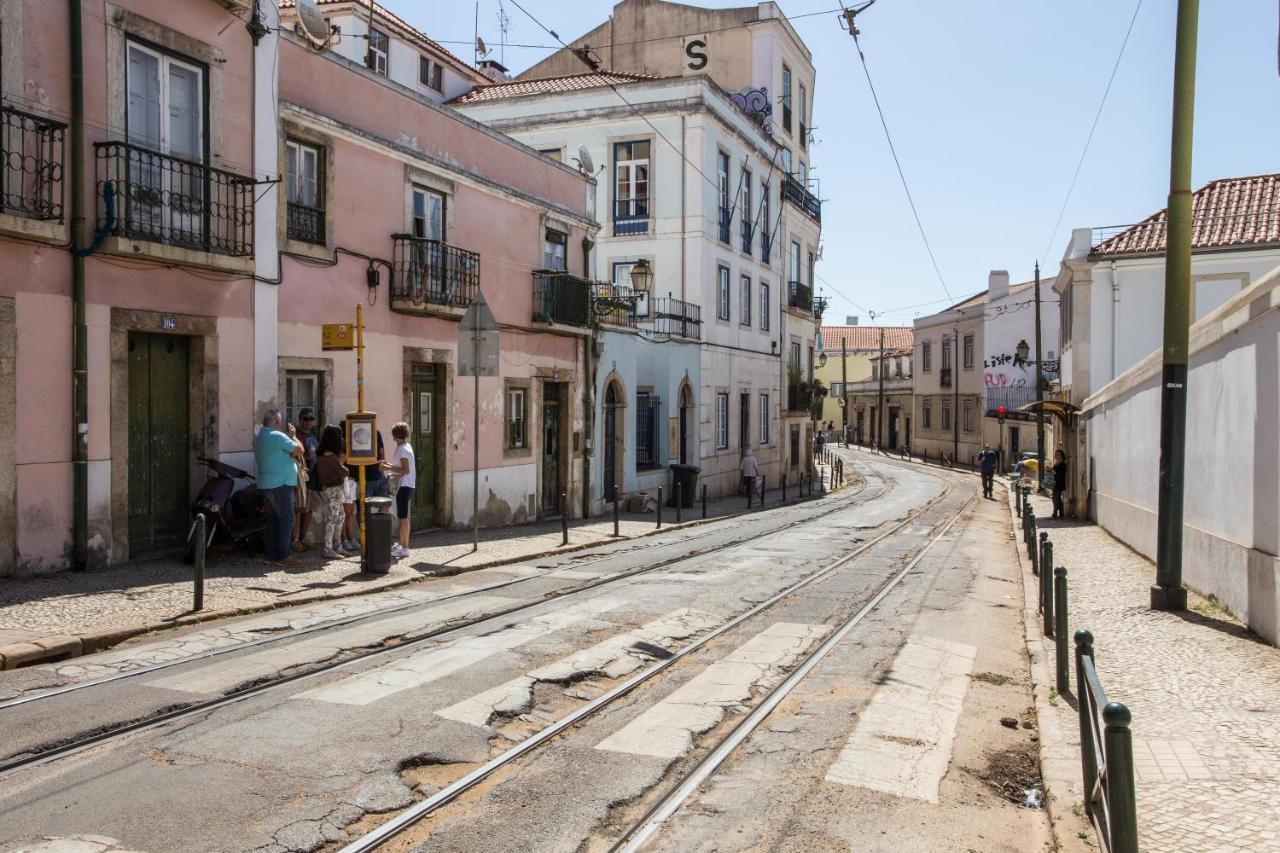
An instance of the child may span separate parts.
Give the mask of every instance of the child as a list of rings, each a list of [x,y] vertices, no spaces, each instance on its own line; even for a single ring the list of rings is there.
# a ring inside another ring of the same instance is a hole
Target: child
[[[344,558],[351,556],[344,548],[341,536],[344,517],[343,504],[346,476],[345,455],[343,451],[343,435],[337,426],[325,426],[319,442],[315,466],[315,473],[325,509],[323,556],[328,559]]]
[[[410,429],[407,423],[401,422],[394,425],[392,429],[392,436],[396,443],[391,460],[382,462],[380,467],[388,473],[398,475],[400,479],[395,498],[399,525],[399,542],[393,545],[391,555],[396,558],[407,557],[410,528],[410,508],[416,484],[416,470],[414,452],[409,442]]]

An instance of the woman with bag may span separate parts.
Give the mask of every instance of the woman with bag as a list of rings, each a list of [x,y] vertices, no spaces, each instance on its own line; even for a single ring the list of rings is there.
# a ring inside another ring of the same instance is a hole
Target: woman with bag
[[[347,476],[342,434],[338,427],[331,425],[325,427],[320,439],[315,467],[315,474],[322,497],[325,516],[323,556],[328,559],[346,558],[352,555],[344,548],[342,537],[345,515],[343,504]]]

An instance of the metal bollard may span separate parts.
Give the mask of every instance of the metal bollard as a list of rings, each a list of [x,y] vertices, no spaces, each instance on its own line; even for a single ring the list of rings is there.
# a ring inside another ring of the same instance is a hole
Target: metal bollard
[[[1041,573],[1038,582],[1039,586],[1038,595],[1039,602],[1038,607],[1040,612],[1044,613],[1047,607],[1052,611],[1052,602],[1048,601],[1051,590],[1051,574],[1047,571]],[[1042,566],[1053,567],[1053,547],[1052,542],[1046,539],[1042,544],[1040,562]]]
[[[676,523],[681,523],[682,519],[682,485],[678,481],[674,486],[675,505],[676,513]]]
[[[661,486],[658,486],[657,493],[656,528],[660,529],[662,525],[663,490]]]
[[[1069,667],[1067,634],[1068,628],[1067,589],[1067,569],[1061,565],[1053,569],[1054,580],[1055,620],[1056,672],[1057,689],[1060,695],[1069,691]]]
[[[701,491],[702,507],[702,518],[707,519],[707,486],[703,482]]]
[[[1033,550],[1033,557],[1031,561],[1033,575],[1039,576],[1041,565],[1052,565],[1052,563],[1044,563],[1043,558],[1044,548],[1048,540],[1048,532],[1039,532],[1039,547]]]
[[[1098,770],[1095,759],[1095,746],[1092,741],[1093,727],[1087,715],[1093,712],[1088,708],[1086,675],[1083,666],[1083,658],[1088,657],[1093,663],[1093,635],[1087,629],[1079,629],[1075,634],[1076,695],[1078,702],[1078,718],[1081,741],[1082,771],[1084,785],[1082,791],[1093,791]]]
[[[196,516],[194,534],[195,538],[194,567],[193,612],[200,612],[203,608],[206,553],[207,542],[206,521],[205,514],[201,513]]]
[[[1102,715],[1105,722],[1104,745],[1107,780],[1107,811],[1110,822],[1110,848],[1113,853],[1137,853],[1139,848],[1137,828],[1131,729],[1131,713],[1123,703],[1110,702],[1103,708]]]
[[[747,497],[747,507],[749,510],[752,506],[752,502],[754,495],[754,485],[752,480],[748,478],[743,482]]]
[[[562,533],[562,545],[566,545],[569,543],[568,520],[568,510],[567,493],[562,492],[561,499]]]
[[[1042,629],[1044,636],[1052,638],[1054,634],[1055,623],[1054,614],[1054,588],[1053,573],[1047,568],[1040,574],[1040,586],[1042,605],[1041,610],[1043,618]],[[1051,562],[1045,566],[1052,566]],[[1052,550],[1049,555],[1052,557]]]
[[[762,475],[759,479],[759,502],[761,507],[764,506],[766,494],[766,478]]]
[[[781,502],[785,504],[787,500],[787,489],[786,474],[784,473],[781,479]]]
[[[615,486],[614,500],[613,505],[613,515],[614,537],[620,537],[619,521],[620,499],[620,491],[619,487]]]

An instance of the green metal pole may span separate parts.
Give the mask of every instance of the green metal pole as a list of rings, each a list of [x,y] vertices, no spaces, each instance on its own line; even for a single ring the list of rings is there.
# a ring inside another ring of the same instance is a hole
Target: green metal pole
[[[1182,585],[1182,544],[1187,364],[1190,316],[1189,305],[1193,201],[1191,179],[1198,17],[1199,0],[1178,0],[1171,153],[1171,176],[1167,218],[1167,242],[1165,270],[1163,368],[1162,372],[1156,582],[1149,593],[1152,610],[1185,611],[1188,596]]]
[[[1106,795],[1110,822],[1110,849],[1115,853],[1138,853],[1139,847],[1134,779],[1134,767],[1132,755],[1131,714],[1125,705],[1111,701],[1102,710],[1105,725],[1104,734],[1104,748],[1107,783]]]
[[[1040,272],[1038,261],[1035,266],[1034,296],[1035,314],[1035,356],[1036,360],[1035,379],[1036,384],[1034,399],[1043,403],[1043,371]],[[1044,445],[1044,431],[1045,425],[1043,407],[1041,404],[1036,413],[1038,474],[1037,491],[1043,488],[1044,472],[1046,455]]]
[[[88,377],[85,256],[79,252],[86,246],[84,77],[82,15],[81,0],[70,0],[69,20],[71,95],[71,146],[70,159],[72,302],[72,475],[72,570],[83,571],[88,569],[88,497],[87,493],[88,433]]]
[[[1067,602],[1068,588],[1067,569],[1062,566],[1053,567],[1054,585],[1054,600],[1056,685],[1059,695],[1065,695],[1070,689],[1068,639],[1068,606]],[[1046,565],[1042,570],[1047,573],[1050,568]]]

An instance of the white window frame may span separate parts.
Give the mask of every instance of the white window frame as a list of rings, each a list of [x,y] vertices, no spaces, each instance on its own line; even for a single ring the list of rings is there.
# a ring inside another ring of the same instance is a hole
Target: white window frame
[[[506,392],[506,449],[526,449],[528,445],[527,389],[523,387],[507,387]]]
[[[613,188],[614,202],[613,219],[620,215],[630,217],[646,217],[651,216],[652,198],[652,171],[651,158],[653,147],[648,139],[613,142],[612,151],[614,158],[614,179]],[[627,159],[618,159],[618,152],[622,146],[634,146],[641,144],[647,146],[648,154],[644,157],[631,157]],[[623,199],[618,190],[624,183],[627,189],[627,197]],[[637,187],[640,183],[644,184],[645,189],[642,197],[638,196]],[[645,176],[642,180],[637,177],[637,171],[641,166],[644,170]],[[625,201],[626,205],[626,213],[620,213],[620,204]],[[625,181],[622,176],[625,169],[626,175]]]
[[[962,337],[962,363],[964,369],[972,369],[974,366],[974,335],[970,334]]]
[[[288,137],[286,141],[287,180],[286,193],[288,202],[316,209],[323,209],[322,187],[320,183],[321,167],[323,156],[323,149],[317,145]],[[304,184],[309,184],[313,191],[313,199],[311,203],[305,202],[305,193],[301,191]],[[309,155],[312,161],[311,175],[306,174],[305,164]],[[295,168],[289,169],[289,163],[294,164]]]
[[[717,319],[726,322],[731,321],[731,277],[730,270],[727,266],[721,265],[717,267]]]
[[[767,332],[770,328],[770,284],[763,280],[759,282],[760,298],[760,329]]]
[[[720,208],[728,210],[731,206],[731,191],[730,178],[731,160],[730,155],[722,150],[717,151],[717,174],[719,191],[718,196],[718,204]]]
[[[724,450],[729,448],[729,392],[716,392],[716,446],[718,450]]]
[[[745,274],[740,274],[740,325],[750,326],[752,322],[751,318],[752,310],[752,280],[750,276]]]
[[[411,235],[417,238],[447,242],[447,233],[450,198],[448,194],[421,184],[414,183],[410,185],[409,203],[409,230]],[[431,196],[439,197],[441,204],[440,232],[438,236],[432,236],[429,232],[428,226],[430,221],[426,214],[428,208],[427,201]],[[421,197],[423,214],[420,218],[417,211],[417,201]],[[419,229],[419,219],[423,225]]]
[[[376,74],[387,77],[389,64],[389,54],[391,42],[388,34],[374,27],[370,27],[368,37],[368,52],[366,58],[366,66]],[[384,42],[387,48],[381,49],[377,45],[379,41]]]
[[[922,345],[922,372],[927,373],[931,372],[932,364],[932,355],[931,342],[924,342]]]
[[[970,433],[974,431],[973,420],[973,413],[974,409],[972,399],[965,398],[963,401],[963,415],[962,428],[964,432]]]
[[[323,377],[315,371],[290,371],[285,374],[286,394],[285,419],[287,423],[298,424],[297,412],[302,408],[310,407],[317,412],[317,425],[322,421],[322,416],[319,410],[321,398]],[[310,393],[303,398],[299,394],[299,387],[310,385]]]
[[[923,429],[932,430],[932,401],[928,398],[922,399],[922,413]]]
[[[437,61],[426,55],[419,54],[419,84],[443,95],[443,66]],[[422,73],[425,69],[427,73],[425,80]]]
[[[766,445],[770,443],[770,395],[762,392],[759,396],[759,404],[760,408],[759,415],[760,420],[759,441],[760,445]]]
[[[549,226],[544,227],[543,256],[543,268],[562,271],[568,271],[568,250],[569,234],[558,229]],[[552,246],[563,246],[563,265],[555,266],[550,261],[554,259],[554,253],[548,253],[548,248]],[[551,239],[552,233],[564,237],[563,243]]]
[[[951,421],[952,415],[950,402],[950,398],[943,398],[941,402],[941,428],[943,432],[949,432],[952,426]]]

